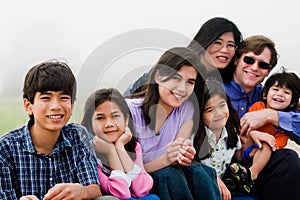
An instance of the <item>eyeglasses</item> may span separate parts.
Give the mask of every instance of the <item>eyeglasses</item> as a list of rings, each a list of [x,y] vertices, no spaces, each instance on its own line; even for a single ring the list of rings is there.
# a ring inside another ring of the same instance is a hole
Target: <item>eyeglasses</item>
[[[258,64],[258,66],[262,69],[267,70],[271,68],[271,65],[270,64],[263,61],[259,61]],[[244,56],[243,60],[246,64],[250,64],[251,65],[255,63],[256,59],[253,58],[248,56]]]
[[[227,49],[231,51],[233,51],[237,49],[237,46],[233,43],[226,43],[226,44],[218,40],[215,41],[211,44],[213,48],[216,48],[214,49],[218,50],[224,47],[225,45]]]

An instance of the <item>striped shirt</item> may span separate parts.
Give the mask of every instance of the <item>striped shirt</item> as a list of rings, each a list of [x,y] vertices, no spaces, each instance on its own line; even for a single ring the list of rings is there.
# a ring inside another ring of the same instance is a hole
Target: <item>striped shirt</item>
[[[93,153],[86,146],[83,140],[86,142],[91,142],[89,134],[85,128],[79,125],[73,124],[68,124],[62,129],[61,134],[55,147],[49,155],[38,153],[34,147],[30,136],[29,129],[31,122],[29,122],[28,125],[16,130],[10,132],[0,138],[0,199],[18,199],[22,196],[27,195],[36,195],[39,199],[43,199],[48,190],[58,183],[79,183],[85,186],[92,184],[99,184],[97,173],[97,163]]]

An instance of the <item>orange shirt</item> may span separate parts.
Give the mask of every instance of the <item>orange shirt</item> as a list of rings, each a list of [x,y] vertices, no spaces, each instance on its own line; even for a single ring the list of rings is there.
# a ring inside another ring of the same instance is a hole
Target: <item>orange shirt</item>
[[[269,123],[263,126],[256,130],[268,133],[274,136],[276,140],[277,146],[278,149],[284,148],[287,144],[287,142],[289,138],[289,136],[282,131],[278,131],[274,128],[273,124]],[[266,108],[264,103],[262,102],[256,102],[256,103],[252,105],[249,109],[249,113],[250,112],[258,110],[264,109]]]

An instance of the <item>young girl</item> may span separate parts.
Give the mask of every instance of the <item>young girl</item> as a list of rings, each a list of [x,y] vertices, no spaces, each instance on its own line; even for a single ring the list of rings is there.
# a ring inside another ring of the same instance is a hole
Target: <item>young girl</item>
[[[194,123],[193,119],[194,113],[194,107],[202,103],[201,97],[198,98],[199,102],[193,102],[189,101],[195,88],[201,94],[203,90],[204,82],[202,77],[205,70],[200,63],[199,57],[188,48],[178,47],[166,51],[160,58],[156,65],[152,68],[144,91],[127,100],[132,116],[138,140],[142,147],[145,169],[150,172],[154,180],[153,192],[157,194],[162,199],[220,199],[220,193],[218,189],[215,176],[215,171],[211,168],[199,164],[190,165],[196,152],[190,140]],[[200,76],[199,72],[202,72]]]
[[[231,199],[231,194],[229,190],[221,179],[226,169],[226,164],[230,163],[233,156],[235,156],[240,161],[242,156],[241,152],[241,143],[238,135],[240,130],[239,119],[237,114],[231,104],[229,97],[227,97],[226,93],[221,83],[216,80],[207,80],[204,92],[204,108],[201,114],[199,126],[200,131],[196,134],[193,141],[196,152],[195,160],[212,167],[217,171],[217,179],[219,188],[222,194],[223,199]]]
[[[157,196],[148,194],[153,184],[153,180],[149,174],[144,169],[142,159],[141,148],[140,144],[136,142],[134,131],[128,106],[122,95],[115,89],[110,89],[99,89],[89,96],[86,102],[84,110],[84,116],[82,121],[82,125],[86,126],[89,130],[95,134],[94,141],[95,151],[97,152],[98,164],[98,175],[101,182],[101,189],[104,194],[109,194],[122,199],[132,199],[136,198],[143,199],[159,199]]]
[[[248,183],[250,183],[249,188],[253,185],[253,183],[257,178],[259,174],[267,164],[271,156],[272,150],[284,148],[287,144],[289,137],[290,136],[280,130],[275,128],[272,124],[266,124],[258,129],[250,132],[250,137],[244,145],[246,149],[244,157],[245,163],[250,160],[250,167],[244,168],[239,165],[235,163],[229,167],[235,181],[243,179],[248,179]],[[295,110],[297,107],[299,99],[299,95],[298,91],[299,85],[299,80],[298,76],[294,73],[289,73],[284,71],[281,73],[276,73],[270,76],[265,83],[263,90],[262,97],[262,101],[258,102],[254,104],[249,108],[249,112],[267,108],[272,109],[279,111],[283,111],[287,112]],[[260,132],[263,132],[271,134],[270,140],[275,139],[276,143],[276,148],[275,146],[271,147],[266,143],[260,143],[256,138],[259,136]]]

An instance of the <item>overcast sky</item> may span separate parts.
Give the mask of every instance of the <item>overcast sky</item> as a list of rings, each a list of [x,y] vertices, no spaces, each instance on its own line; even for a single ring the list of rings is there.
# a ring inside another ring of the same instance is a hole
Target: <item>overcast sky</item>
[[[299,22],[300,16],[300,7],[296,1],[286,0],[253,0],[249,1],[241,0],[210,0],[206,1],[196,0],[189,1],[161,0],[84,0],[80,1],[72,0],[68,1],[62,0],[28,0],[20,1],[14,0],[6,1],[2,0],[0,9],[0,97],[21,96],[22,85],[25,74],[32,66],[42,61],[58,58],[63,59],[71,66],[79,81],[79,96],[84,95],[84,91],[88,93],[98,87],[116,87],[122,91],[140,74],[152,66],[164,50],[174,46],[186,46],[197,32],[203,23],[212,17],[221,16],[234,21],[245,37],[255,34],[262,34],[271,38],[276,44],[280,57],[277,68],[282,65],[295,72],[299,75],[299,68],[300,26]]]

